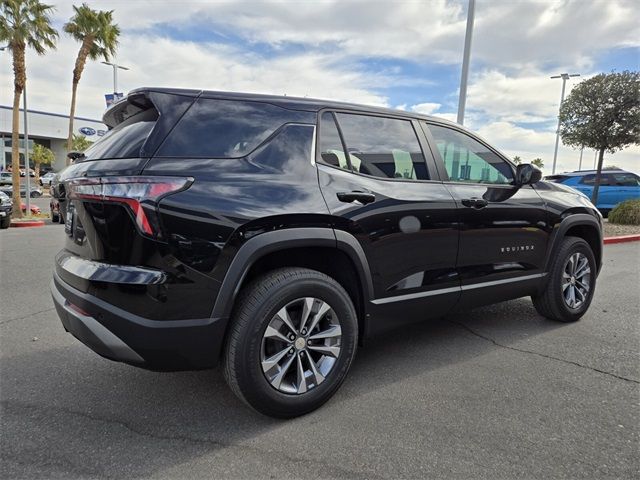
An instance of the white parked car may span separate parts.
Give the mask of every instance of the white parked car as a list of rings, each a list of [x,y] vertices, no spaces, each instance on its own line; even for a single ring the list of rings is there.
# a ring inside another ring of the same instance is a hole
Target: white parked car
[[[51,172],[49,172],[44,175],[40,177],[40,185],[43,186],[50,186],[52,181],[57,173]]]

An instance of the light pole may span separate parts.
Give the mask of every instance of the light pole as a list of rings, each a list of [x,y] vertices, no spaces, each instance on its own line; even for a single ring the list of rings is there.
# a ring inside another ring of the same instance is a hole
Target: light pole
[[[129,68],[124,66],[119,65],[115,63],[103,61],[102,64],[108,65],[112,67],[113,69],[113,87],[114,99],[115,101],[115,96],[118,92],[117,91],[117,70],[120,69],[125,70],[129,70]]]
[[[566,81],[571,77],[576,77],[581,75],[579,74],[574,74],[562,73],[562,74],[550,77],[552,79],[562,78],[562,84],[561,97],[559,109],[560,109],[564,100]],[[556,169],[557,155],[559,143],[560,123],[560,115],[558,115],[558,123],[556,132],[556,136],[554,154],[552,168],[552,174],[555,174]]]
[[[457,116],[457,123],[462,125],[464,121],[464,116],[466,101],[467,88],[471,46],[475,12],[475,0],[469,0],[464,49],[460,86],[458,111]]]
[[[583,153],[584,147],[583,145],[580,150],[579,167],[578,169],[579,171],[582,170]]]

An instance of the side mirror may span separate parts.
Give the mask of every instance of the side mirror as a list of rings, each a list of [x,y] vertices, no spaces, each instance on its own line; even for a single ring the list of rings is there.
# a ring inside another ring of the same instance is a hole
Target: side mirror
[[[530,164],[518,164],[516,170],[516,185],[520,186],[525,185],[534,184],[541,180],[542,176],[542,172],[539,168],[534,165]]]

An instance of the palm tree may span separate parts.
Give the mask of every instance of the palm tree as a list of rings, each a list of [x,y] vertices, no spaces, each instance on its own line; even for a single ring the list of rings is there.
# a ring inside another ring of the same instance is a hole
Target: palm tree
[[[34,162],[35,178],[35,183],[36,185],[40,184],[40,171],[41,165],[52,165],[55,160],[55,156],[53,151],[43,145],[39,144],[35,144],[33,149],[32,158]]]
[[[80,7],[72,6],[76,14],[63,26],[64,31],[70,35],[81,44],[76,60],[73,72],[72,87],[72,97],[70,110],[69,127],[67,146],[68,151],[72,151],[73,141],[73,124],[76,105],[77,88],[87,60],[96,60],[102,56],[106,62],[115,54],[120,33],[119,27],[113,23],[113,11],[99,11],[91,9],[87,4],[83,3]]]
[[[52,6],[44,4],[37,0],[0,0],[0,42],[8,42],[8,48],[12,51],[14,76],[14,90],[12,128],[12,169],[13,199],[15,205],[20,205],[19,130],[19,110],[20,100],[26,84],[26,76],[25,53],[27,48],[31,48],[41,55],[45,53],[47,49],[55,48],[58,33],[51,25],[50,14],[53,10]],[[13,216],[22,217],[22,212],[20,208],[15,208]],[[29,172],[29,165],[25,165],[26,171]],[[29,148],[26,144],[25,151]]]
[[[83,152],[89,148],[93,143],[87,139],[84,135],[77,135],[73,134],[72,147],[71,151]]]
[[[539,157],[532,160],[531,163],[532,164],[542,169],[544,166],[544,161],[540,158]]]

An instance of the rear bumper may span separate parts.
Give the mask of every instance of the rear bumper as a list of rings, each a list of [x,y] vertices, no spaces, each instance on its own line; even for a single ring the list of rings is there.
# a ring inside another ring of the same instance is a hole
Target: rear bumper
[[[103,357],[114,360],[153,370],[187,370],[209,368],[216,365],[222,348],[227,320],[223,319],[151,320],[129,313],[94,296],[80,291],[63,281],[55,272],[51,285],[51,292],[56,310],[65,329],[84,344]]]

